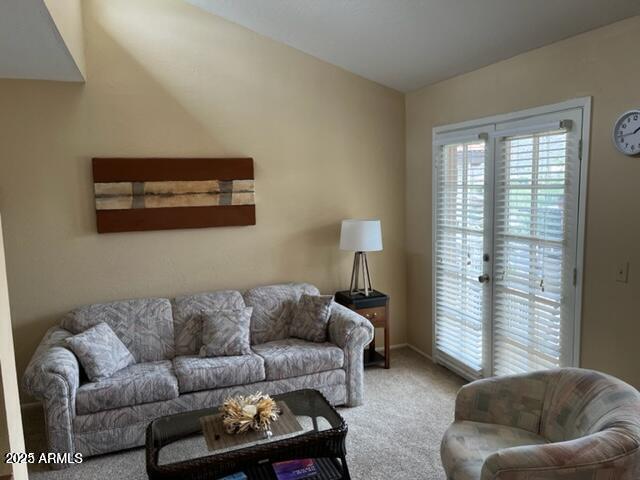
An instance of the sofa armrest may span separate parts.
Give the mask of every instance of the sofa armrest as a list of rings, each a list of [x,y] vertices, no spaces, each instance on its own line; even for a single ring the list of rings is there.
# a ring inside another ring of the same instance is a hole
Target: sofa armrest
[[[73,454],[73,419],[75,415],[75,403],[76,394],[80,381],[80,369],[77,359],[73,353],[63,346],[63,340],[73,334],[59,327],[53,327],[47,331],[24,373],[22,381],[25,391],[38,399],[43,401],[48,439],[50,451],[63,453],[68,452]]]
[[[526,480],[536,478],[567,480],[579,478],[596,478],[596,472],[606,473],[607,478],[640,478],[640,448],[637,441],[622,429],[613,428],[573,440],[548,444],[516,447],[499,450],[488,457],[482,467],[481,480]]]
[[[57,383],[62,382],[68,397],[74,396],[79,384],[79,365],[76,357],[70,350],[63,346],[65,338],[72,336],[70,332],[59,327],[53,327],[47,331],[26,369],[23,378],[23,386],[28,393],[39,399],[44,400],[54,393],[49,386],[51,382]]]
[[[549,372],[537,372],[532,374],[508,376],[484,379],[473,382],[462,387],[457,394],[455,409],[455,418],[458,422],[463,420],[495,424],[519,428],[535,433],[539,433],[543,405],[549,377]]]
[[[331,315],[329,321],[329,338],[331,342],[342,348],[355,347],[359,346],[363,348],[373,340],[373,326],[369,320],[346,307],[334,302],[332,306]]]
[[[374,336],[374,327],[367,319],[340,304],[334,302],[328,328],[330,341],[344,350],[345,362],[347,397],[347,406],[354,406],[361,405],[364,401],[364,383],[363,378],[364,374],[363,355],[364,347],[372,341]]]

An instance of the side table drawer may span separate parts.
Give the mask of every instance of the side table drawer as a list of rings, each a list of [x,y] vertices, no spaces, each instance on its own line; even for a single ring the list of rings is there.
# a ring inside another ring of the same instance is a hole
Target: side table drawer
[[[356,310],[357,313],[363,316],[369,320],[375,327],[383,327],[386,323],[386,307],[383,306],[379,307],[365,308]]]

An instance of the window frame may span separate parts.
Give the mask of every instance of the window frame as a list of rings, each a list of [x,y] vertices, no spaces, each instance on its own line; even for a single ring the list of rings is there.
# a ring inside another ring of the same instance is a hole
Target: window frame
[[[432,284],[431,288],[432,300],[431,322],[432,326],[432,349],[434,361],[436,357],[436,269],[432,267],[436,253],[437,221],[435,210],[437,203],[437,181],[436,162],[440,146],[452,139],[465,138],[478,132],[489,132],[494,130],[496,124],[525,120],[547,114],[559,113],[566,110],[582,109],[582,138],[580,146],[580,167],[578,195],[578,218],[576,246],[575,298],[572,366],[579,367],[581,356],[582,306],[583,296],[586,218],[588,171],[589,164],[592,96],[577,98],[558,103],[451,124],[433,127],[432,133],[431,181],[432,191],[431,225],[432,233],[431,238],[432,270],[431,274]],[[468,379],[476,379],[464,371],[460,372],[458,365],[451,365],[444,359],[440,359],[440,363],[456,370]],[[490,365],[491,374],[493,374],[493,365]],[[487,332],[491,337],[494,332]],[[494,165],[490,166],[492,173]],[[488,214],[493,216],[493,210]]]

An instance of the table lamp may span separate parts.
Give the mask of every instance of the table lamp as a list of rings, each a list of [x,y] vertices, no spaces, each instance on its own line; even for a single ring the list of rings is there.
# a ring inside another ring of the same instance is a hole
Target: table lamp
[[[341,225],[340,250],[355,251],[349,292],[352,294],[361,293],[368,297],[372,290],[371,278],[367,260],[366,252],[379,251],[383,249],[382,242],[381,225],[379,220],[362,220],[350,219],[348,220],[343,220]],[[359,289],[359,278],[362,275],[364,289]]]

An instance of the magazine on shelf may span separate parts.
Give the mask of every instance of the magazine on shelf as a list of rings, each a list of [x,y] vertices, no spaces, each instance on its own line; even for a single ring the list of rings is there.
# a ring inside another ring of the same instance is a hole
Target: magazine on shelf
[[[275,473],[278,480],[299,480],[313,478],[317,476],[319,472],[316,463],[313,459],[302,459],[298,460],[294,460],[279,462],[272,465]]]

